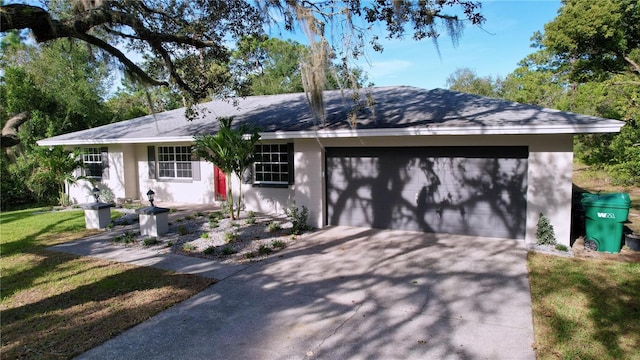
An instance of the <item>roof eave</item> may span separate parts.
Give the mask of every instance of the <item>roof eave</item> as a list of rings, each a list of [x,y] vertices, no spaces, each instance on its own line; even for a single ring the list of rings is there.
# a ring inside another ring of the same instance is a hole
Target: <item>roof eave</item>
[[[538,125],[528,126],[524,125],[502,126],[470,126],[448,127],[416,127],[380,129],[349,129],[327,130],[280,131],[260,133],[262,140],[318,138],[352,138],[359,137],[404,136],[481,135],[527,135],[560,134],[609,133],[618,133],[625,122],[613,122],[601,124],[555,125]],[[55,146],[59,145],[72,146],[108,144],[144,144],[192,142],[194,138],[190,136],[176,136],[172,137],[119,138],[91,139],[46,139],[36,142],[41,146]]]

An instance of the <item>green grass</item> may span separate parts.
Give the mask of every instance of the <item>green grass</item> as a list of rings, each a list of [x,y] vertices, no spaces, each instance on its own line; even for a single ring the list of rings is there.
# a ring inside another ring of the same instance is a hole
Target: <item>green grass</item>
[[[533,306],[535,345],[538,359],[640,359],[640,269],[640,263],[631,263],[595,260],[586,260],[558,257],[531,252],[528,257],[529,273]]]
[[[41,209],[26,209],[0,213],[0,251],[2,255],[0,289],[0,310],[2,314],[2,335],[0,352],[3,358],[56,359],[68,359],[88,350],[180,301],[184,300],[205,288],[211,281],[197,276],[176,274],[158,269],[140,267],[50,251],[46,247],[78,239],[98,232],[85,229],[83,211],[46,212],[38,213]],[[119,216],[112,211],[113,218]]]

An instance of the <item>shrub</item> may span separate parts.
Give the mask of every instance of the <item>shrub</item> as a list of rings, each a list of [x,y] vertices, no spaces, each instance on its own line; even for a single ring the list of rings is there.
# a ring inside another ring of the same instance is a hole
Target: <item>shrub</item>
[[[174,241],[169,241],[166,243],[166,247],[172,247],[174,243],[172,242]]]
[[[225,232],[224,236],[227,243],[232,242],[236,240],[238,236],[237,233],[231,231],[229,232]]]
[[[552,225],[547,217],[541,213],[540,214],[537,226],[536,234],[537,244],[540,245],[556,245],[555,233]]]
[[[205,215],[200,211],[197,212],[193,215],[196,217],[201,217]]]
[[[143,245],[145,246],[149,246],[158,244],[160,243],[156,237],[148,237],[150,238],[145,238],[143,241]]]
[[[127,244],[128,244],[133,242],[136,235],[135,234],[135,233],[130,232],[126,232],[121,235],[114,238],[113,241],[116,242],[121,242]]]
[[[256,223],[256,219],[252,217],[246,219],[245,223],[249,225],[252,225]]]
[[[208,232],[204,232],[199,236],[203,239],[205,239],[209,238],[209,234]]]
[[[275,240],[273,241],[272,242],[272,247],[275,248],[282,248],[286,247],[286,245],[283,241],[279,240]]]
[[[293,204],[285,211],[287,215],[292,223],[292,227],[291,232],[297,235],[303,233],[311,228],[307,225],[309,213],[308,208],[304,206],[300,209]]]
[[[219,223],[217,219],[210,219],[209,222],[209,224],[211,228],[215,228],[219,226]]]
[[[255,257],[256,256],[255,252],[251,251],[252,252],[249,252],[245,254],[245,258],[250,259]]]
[[[214,255],[216,252],[216,248],[213,246],[209,246],[203,250],[203,254],[208,255]]]
[[[257,216],[256,215],[255,211],[251,210],[250,210],[247,215],[249,219],[253,219]]]
[[[229,201],[225,201],[220,204],[220,211],[223,215],[221,216],[226,217],[230,214],[232,207],[232,203],[231,205]]]
[[[188,221],[193,220],[194,220],[194,216],[192,215],[189,215],[185,216],[184,220]]]
[[[178,234],[182,236],[188,234],[188,230],[187,230],[186,226],[182,225],[180,226],[178,226],[177,231]]]
[[[566,252],[568,251],[568,247],[562,244],[556,244],[555,247],[555,249],[561,251]]]
[[[278,222],[274,221],[273,221],[269,223],[267,227],[267,231],[272,233],[277,231],[281,230],[281,226]]]
[[[190,243],[186,243],[182,246],[182,250],[187,252],[191,252],[196,250],[197,249],[196,246]]]
[[[261,255],[266,255],[272,253],[273,251],[269,246],[262,244],[261,244],[258,249],[258,254]]]
[[[234,250],[231,246],[225,246],[224,248],[223,246],[222,253],[224,255],[231,255],[236,253],[238,251]]]

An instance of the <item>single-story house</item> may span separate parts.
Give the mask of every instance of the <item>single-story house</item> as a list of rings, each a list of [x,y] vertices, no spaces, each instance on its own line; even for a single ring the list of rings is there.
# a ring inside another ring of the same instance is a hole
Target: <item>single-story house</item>
[[[623,122],[555,110],[441,89],[427,90],[413,87],[395,86],[359,90],[359,99],[350,91],[328,91],[324,93],[326,118],[323,124],[315,121],[304,93],[249,97],[232,100],[217,100],[202,104],[200,119],[187,122],[183,108],[41,140],[40,146],[60,145],[84,148],[84,175],[92,178],[118,198],[146,199],[146,192],[152,188],[158,201],[190,203],[214,203],[225,196],[225,176],[211,164],[192,157],[191,146],[195,135],[217,132],[219,117],[234,117],[234,124],[248,124],[260,128],[261,140],[257,148],[258,158],[243,188],[246,210],[278,214],[292,204],[309,208],[311,226],[342,225],[521,239],[533,244],[540,212],[550,218],[559,243],[569,245],[571,221],[573,138],[574,134],[619,132]],[[69,188],[70,199],[77,203],[91,202],[91,183],[85,181]],[[374,101],[367,104],[367,93]]]

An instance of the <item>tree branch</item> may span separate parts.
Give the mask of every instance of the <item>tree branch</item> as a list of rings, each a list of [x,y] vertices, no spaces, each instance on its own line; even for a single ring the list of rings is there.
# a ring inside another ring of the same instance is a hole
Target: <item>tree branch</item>
[[[636,63],[629,57],[625,55],[623,57],[634,69],[638,76],[640,76],[640,65]]]
[[[20,144],[20,140],[18,134],[19,127],[30,119],[31,115],[30,111],[24,111],[10,118],[5,124],[2,130],[0,141],[0,147],[4,149],[10,147]]]
[[[159,86],[164,86],[169,85],[168,82],[155,79],[150,76],[143,70],[129,59],[121,51],[100,39],[84,33],[80,33],[75,36],[74,37],[96,46],[106,51],[120,60],[127,68],[129,70],[138,76],[144,82],[150,85]]]

